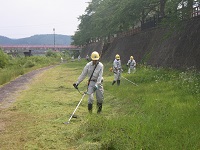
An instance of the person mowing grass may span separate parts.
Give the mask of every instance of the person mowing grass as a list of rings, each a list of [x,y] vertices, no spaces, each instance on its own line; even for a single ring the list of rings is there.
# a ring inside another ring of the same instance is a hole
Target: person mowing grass
[[[133,56],[130,56],[130,58],[127,63],[128,70],[128,74],[132,73],[131,72],[135,73],[136,69],[136,61],[135,61]]]
[[[114,79],[112,83],[113,86],[116,82],[117,80],[117,85],[120,85],[120,81],[122,69],[120,57],[121,56],[117,54],[115,57],[115,60],[113,61],[113,65]]]
[[[92,51],[91,57],[92,61],[88,62],[84,68],[81,74],[78,78],[77,82],[72,85],[76,88],[78,88],[78,86],[86,77],[87,76],[89,77],[88,84],[87,94],[89,95],[88,100],[88,110],[91,114],[92,112],[94,98],[94,94],[96,91],[97,107],[97,113],[100,113],[102,110],[102,105],[104,97],[104,93],[103,86],[102,81],[103,83],[103,65],[99,60],[100,57],[98,52],[94,51],[93,53]]]

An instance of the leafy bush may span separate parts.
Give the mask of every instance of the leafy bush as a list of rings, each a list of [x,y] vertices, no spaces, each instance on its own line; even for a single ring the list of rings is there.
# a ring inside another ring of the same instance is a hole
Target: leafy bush
[[[8,64],[9,60],[9,56],[6,54],[0,49],[0,68],[3,68]]]
[[[35,66],[35,62],[31,60],[28,60],[24,65],[25,68],[30,68]]]
[[[51,50],[49,50],[48,52],[47,50],[46,56],[48,57],[52,57],[56,58],[57,57],[61,57],[61,54],[57,52],[55,52]]]

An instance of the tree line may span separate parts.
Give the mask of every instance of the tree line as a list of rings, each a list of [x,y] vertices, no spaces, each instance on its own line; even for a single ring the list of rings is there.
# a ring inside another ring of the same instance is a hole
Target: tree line
[[[75,45],[83,45],[88,44],[91,39],[103,39],[107,38],[112,35],[137,27],[140,22],[144,22],[144,20],[149,18],[155,15],[159,15],[159,17],[163,18],[163,25],[170,27],[177,23],[184,18],[185,19],[190,18],[194,5],[199,6],[200,0],[92,0],[89,4],[85,11],[85,14],[81,15],[78,19],[79,19],[80,23],[77,30],[72,38],[74,40],[73,43]]]

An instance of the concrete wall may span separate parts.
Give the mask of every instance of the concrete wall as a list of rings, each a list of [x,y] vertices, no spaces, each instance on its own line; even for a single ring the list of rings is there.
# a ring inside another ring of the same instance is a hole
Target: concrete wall
[[[172,30],[168,30],[160,28],[155,28],[140,32],[140,33],[122,38],[117,38],[111,43],[105,44],[101,42],[95,43],[89,45],[84,48],[81,54],[83,56],[90,55],[92,51],[96,50],[102,54],[101,57],[102,61],[108,61],[112,62],[116,54],[120,54],[123,65],[127,62],[131,55],[133,55],[137,63],[146,63],[153,66],[159,67],[184,68],[195,68],[200,71],[200,17],[196,17],[189,21],[183,23],[183,27],[181,32],[174,32],[167,38],[168,33]]]

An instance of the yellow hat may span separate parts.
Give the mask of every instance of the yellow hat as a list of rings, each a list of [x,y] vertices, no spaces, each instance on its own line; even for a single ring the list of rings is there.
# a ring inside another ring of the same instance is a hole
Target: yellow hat
[[[99,60],[100,57],[98,52],[94,51],[93,53],[92,51],[91,58],[93,60]]]
[[[120,59],[120,55],[118,53],[115,57],[116,59]]]
[[[132,56],[130,56],[130,59],[133,60],[135,58]]]

